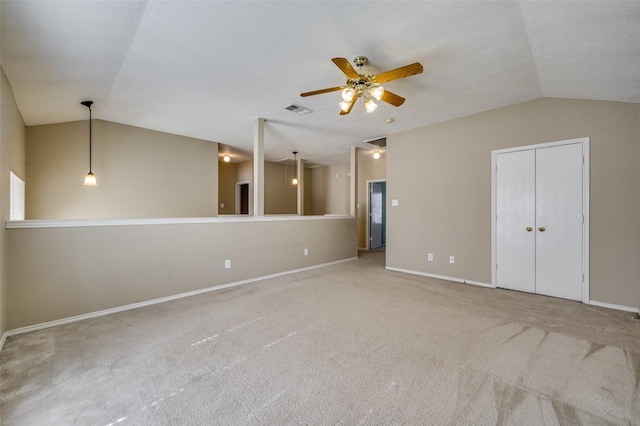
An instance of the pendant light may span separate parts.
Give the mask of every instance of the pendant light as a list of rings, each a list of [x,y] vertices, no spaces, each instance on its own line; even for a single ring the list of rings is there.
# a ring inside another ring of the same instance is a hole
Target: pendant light
[[[297,163],[296,159],[297,151],[295,151],[293,152],[294,156],[294,176],[292,180],[292,185],[298,185],[297,172]]]
[[[94,101],[84,101],[80,103],[85,106],[89,109],[90,116],[89,121],[90,126],[89,151],[89,165],[90,165],[88,174],[85,177],[83,185],[88,186],[97,186],[97,182],[96,177],[92,172],[92,167],[91,169],[92,161],[92,118],[91,107]]]

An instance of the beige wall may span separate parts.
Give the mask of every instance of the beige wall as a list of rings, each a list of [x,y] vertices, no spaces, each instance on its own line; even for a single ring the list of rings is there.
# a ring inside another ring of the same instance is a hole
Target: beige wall
[[[264,161],[264,214],[296,214],[297,210],[296,201],[296,187],[290,184],[293,177],[293,167],[278,163]],[[225,208],[219,207],[218,214],[235,214],[235,201],[236,183],[246,181],[250,182],[251,191],[253,191],[252,160],[248,160],[237,164],[220,162],[219,166],[218,201],[225,204]]]
[[[358,247],[367,249],[366,234],[367,197],[367,180],[381,180],[386,179],[386,154],[382,151],[380,158],[376,160],[372,158],[371,154],[365,151],[359,151],[358,156],[358,190],[357,197],[358,207],[357,211],[358,233]]]
[[[387,148],[387,266],[487,283],[491,283],[491,150],[590,136],[590,298],[595,301],[637,308],[640,278],[640,195],[638,190],[640,171],[640,125],[638,104],[558,99],[542,99],[420,128],[389,136]],[[426,262],[428,252],[435,253],[435,262]],[[448,264],[450,254],[456,257],[456,264]],[[391,207],[391,199],[399,199],[398,207]]]
[[[226,163],[222,161],[218,163],[218,204],[219,202],[218,211],[218,215],[235,214],[235,202],[236,180],[238,169],[237,163]]]
[[[8,296],[7,261],[8,245],[4,223],[9,220],[10,201],[10,170],[26,181],[26,188],[30,188],[26,179],[25,140],[25,125],[17,106],[10,86],[3,71],[0,71],[0,207],[0,331],[0,339],[7,329],[8,317]]]
[[[236,182],[250,182],[250,186],[253,187],[253,160],[250,160],[238,163],[237,171]]]
[[[271,162],[264,162],[264,214],[297,214],[297,187],[292,184],[293,174],[294,170],[292,166]]]
[[[319,215],[326,214],[350,214],[350,179],[348,175],[350,172],[350,165],[345,163],[337,165],[316,168],[312,169],[311,200],[311,212],[307,213]]]
[[[7,229],[10,246],[8,276],[9,280],[8,295],[9,299],[8,326],[13,329],[215,286],[355,257],[356,224],[354,218],[300,218],[296,219],[226,222],[179,224],[101,226]],[[231,259],[232,269],[224,269],[224,259]],[[308,257],[303,255],[305,247],[309,249]]]
[[[82,181],[89,168],[89,122],[85,121],[27,127],[27,172],[30,178],[27,193],[27,219],[131,218],[216,216],[217,212],[217,143],[98,120],[93,120],[93,171],[98,181],[98,187],[84,187]]]

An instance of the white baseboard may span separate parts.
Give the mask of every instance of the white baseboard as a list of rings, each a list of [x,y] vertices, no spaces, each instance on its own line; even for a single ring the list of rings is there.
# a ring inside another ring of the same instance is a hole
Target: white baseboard
[[[491,288],[494,288],[493,285],[486,283],[458,278],[439,275],[416,271],[386,266],[385,269],[393,271],[406,273],[434,278],[445,280],[474,285]]]
[[[6,337],[30,332],[75,322],[98,317],[124,311],[143,307],[183,298],[246,284],[286,275],[305,271],[359,259],[356,257],[345,259],[282,272],[258,277],[226,284],[219,285],[174,295],[121,306],[66,318],[19,328],[8,331],[4,333],[0,346],[0,351],[5,341]]]
[[[3,348],[5,343],[8,336],[8,332],[5,332],[0,339],[0,352],[1,352]]]
[[[592,300],[589,300],[587,303],[591,305],[607,308],[629,312],[639,313],[640,311],[639,309],[622,305],[610,304],[611,303],[600,302]]]
[[[491,288],[496,288],[490,284],[457,278],[444,276],[416,271],[392,267],[386,267],[387,270],[406,273],[451,281],[481,286]],[[640,313],[639,309],[622,305],[619,305],[589,300],[587,304],[606,308],[635,313]]]

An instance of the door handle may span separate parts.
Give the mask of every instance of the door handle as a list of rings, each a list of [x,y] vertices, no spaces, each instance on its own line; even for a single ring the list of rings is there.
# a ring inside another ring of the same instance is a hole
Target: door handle
[[[537,229],[541,232],[545,232],[546,228],[545,227],[541,227]]]
[[[526,227],[526,231],[529,232],[531,232],[533,228],[531,227]]]

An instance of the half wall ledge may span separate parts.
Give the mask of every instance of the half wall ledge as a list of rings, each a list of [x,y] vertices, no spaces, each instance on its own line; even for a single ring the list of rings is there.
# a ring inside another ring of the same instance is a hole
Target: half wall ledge
[[[65,221],[28,221],[7,223],[7,317],[9,330],[17,329],[177,295],[302,269],[357,257],[357,220],[352,216],[330,217],[268,216],[256,218],[252,217]]]

